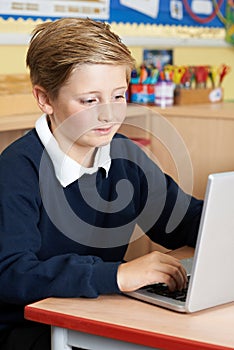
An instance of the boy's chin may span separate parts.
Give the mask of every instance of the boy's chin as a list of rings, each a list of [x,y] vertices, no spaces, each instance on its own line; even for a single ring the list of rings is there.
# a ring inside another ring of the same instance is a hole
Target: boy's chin
[[[114,135],[110,136],[100,138],[100,140],[98,140],[95,147],[100,147],[104,146],[108,144],[112,141]]]
[[[107,140],[104,140],[96,145],[96,148],[106,146],[106,145],[111,144],[109,143],[113,140],[111,139]]]

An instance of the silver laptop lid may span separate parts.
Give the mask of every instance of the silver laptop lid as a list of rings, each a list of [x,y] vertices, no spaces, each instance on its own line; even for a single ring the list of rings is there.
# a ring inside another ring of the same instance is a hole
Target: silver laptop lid
[[[229,302],[234,301],[234,172],[226,172],[209,175],[208,180],[203,210],[195,252],[194,261],[186,304],[186,311],[192,312]]]

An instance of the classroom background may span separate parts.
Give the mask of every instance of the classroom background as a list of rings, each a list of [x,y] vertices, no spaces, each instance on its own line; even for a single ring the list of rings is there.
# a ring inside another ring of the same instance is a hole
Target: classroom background
[[[167,137],[168,142],[172,142],[169,148],[161,143],[155,136],[159,128],[158,119],[154,117],[160,113],[176,131],[186,145],[193,169],[193,187],[191,192],[199,198],[203,198],[205,191],[208,174],[223,171],[233,171],[234,123],[234,91],[233,87],[234,75],[234,5],[232,0],[93,0],[87,1],[69,0],[0,0],[0,76],[5,75],[15,76],[28,73],[25,64],[25,59],[30,35],[36,24],[46,20],[53,20],[59,17],[68,16],[83,16],[106,21],[111,24],[112,29],[122,38],[123,42],[127,44],[136,60],[138,67],[142,64],[145,50],[168,50],[172,52],[174,66],[203,66],[207,65],[218,66],[224,64],[231,68],[222,83],[224,103],[208,103],[201,105],[178,106],[162,109],[158,106],[148,109],[137,109],[137,115],[129,115],[126,120],[130,125],[136,123],[143,127],[133,131],[127,124],[122,126],[121,132],[136,141],[144,141],[145,151],[157,156],[158,161],[163,170],[175,178],[183,189],[190,191],[190,183],[182,182],[178,175],[178,166],[175,162],[170,151],[174,150],[173,154],[180,154],[178,139]],[[0,91],[0,152],[9,144],[34,126],[35,122],[41,113],[37,107],[30,91],[23,93],[16,92],[10,85],[14,94],[9,95],[10,88],[4,90],[5,86],[4,79]],[[139,240],[137,246],[131,245],[127,255],[130,259],[156,248],[151,242]]]
[[[98,1],[87,1],[90,10],[93,2],[100,8],[95,9],[97,19],[107,21],[129,47],[139,66],[143,60],[143,50],[148,49],[164,49],[173,50],[173,64],[178,66],[185,65],[216,65],[225,64],[231,67],[230,73],[225,78],[223,82],[224,96],[225,101],[234,100],[234,91],[233,87],[234,75],[234,47],[231,40],[227,41],[227,18],[231,18],[234,12],[233,1],[213,1],[209,0],[191,1],[172,1],[166,0],[156,1],[106,0]],[[27,73],[25,65],[25,57],[30,33],[37,23],[46,20],[52,20],[58,17],[58,13],[48,12],[47,17],[43,11],[39,12],[39,6],[44,4],[45,0],[38,0],[33,3],[38,5],[38,12],[29,5],[30,1],[26,0],[8,1],[8,9],[4,0],[0,6],[0,55],[1,59],[0,74],[16,74]],[[60,6],[59,16],[75,15],[96,17],[87,11],[87,7],[81,9],[83,13],[77,11],[79,3],[86,3],[73,0],[68,2],[73,4],[73,10],[76,4],[76,13],[67,13],[66,1],[61,1],[64,6]],[[229,31],[229,36],[233,41],[233,24]],[[48,6],[53,4],[53,0],[46,1]],[[13,9],[13,3],[18,3],[17,9]],[[229,5],[229,17],[226,14]]]

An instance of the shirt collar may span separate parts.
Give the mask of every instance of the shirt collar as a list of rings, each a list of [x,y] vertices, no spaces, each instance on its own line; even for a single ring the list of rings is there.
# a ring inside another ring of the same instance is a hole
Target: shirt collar
[[[64,153],[59,146],[57,141],[51,132],[48,123],[46,114],[44,114],[36,121],[35,128],[37,133],[48,154],[50,157],[53,164],[56,176],[61,185],[65,187],[77,180],[84,174],[92,174],[98,171],[100,167],[104,169],[107,177],[111,165],[110,150],[110,144],[104,145],[106,146],[99,147],[95,156],[93,167],[88,168],[84,167]]]

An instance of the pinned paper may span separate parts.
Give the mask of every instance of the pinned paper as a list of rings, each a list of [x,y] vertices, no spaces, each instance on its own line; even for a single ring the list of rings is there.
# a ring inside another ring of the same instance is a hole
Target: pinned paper
[[[95,19],[97,18],[102,19],[109,19],[110,0],[91,0],[87,1],[67,0],[59,0],[61,1],[53,0],[33,0],[0,0],[0,14],[12,15],[17,16],[36,16],[40,17],[44,16],[49,17],[87,17]]]
[[[159,6],[159,0],[120,0],[121,5],[123,5],[130,8],[149,16],[155,18],[158,16]]]
[[[171,0],[170,3],[170,14],[173,19],[182,20],[183,18],[183,6],[182,1],[175,0]]]
[[[194,13],[197,14],[207,15],[211,15],[213,11],[213,7],[212,0],[193,0],[191,4],[191,8]]]

